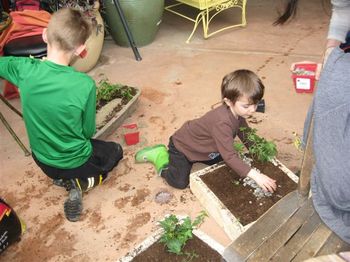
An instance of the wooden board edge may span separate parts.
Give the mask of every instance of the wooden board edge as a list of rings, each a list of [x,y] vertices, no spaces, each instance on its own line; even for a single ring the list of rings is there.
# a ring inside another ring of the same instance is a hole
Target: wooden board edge
[[[199,177],[201,173],[196,174],[194,172],[190,177],[190,188],[192,192],[196,197],[208,213],[225,232],[231,240],[236,239],[246,228],[239,221],[226,207],[216,196],[206,185]]]

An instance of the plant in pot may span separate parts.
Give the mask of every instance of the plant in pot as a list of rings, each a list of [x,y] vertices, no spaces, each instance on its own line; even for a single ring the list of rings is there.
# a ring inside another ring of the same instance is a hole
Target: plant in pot
[[[243,143],[234,143],[232,146],[241,158],[254,169],[276,180],[277,190],[273,193],[263,191],[254,181],[248,177],[242,177],[224,163],[208,167],[191,174],[190,181],[190,186],[191,190],[208,212],[225,231],[232,240],[236,238],[273,205],[277,202],[284,196],[296,189],[298,177],[276,159],[277,151],[275,143],[257,135],[257,130],[249,128],[241,128],[245,138],[244,143],[248,144],[248,151]]]
[[[87,40],[86,44],[86,48],[87,54],[83,57],[76,57],[70,65],[77,70],[83,72],[87,72],[91,70],[97,63],[101,53],[103,45],[104,39],[104,25],[103,20],[99,11],[100,7],[100,2],[97,0],[57,0],[56,9],[67,7],[77,9],[82,11],[87,17],[91,22],[92,27],[92,31],[91,35]]]
[[[135,104],[141,91],[137,88],[118,83],[112,83],[106,78],[104,78],[98,81],[96,93],[96,128],[97,132],[94,138],[104,138],[114,132],[116,128],[118,128],[129,114],[135,109]]]
[[[207,214],[205,211],[201,211],[199,215],[193,220],[188,216],[184,217],[172,214],[165,217],[159,224],[161,228],[161,231],[157,231],[139,245],[137,246],[123,258],[118,261],[121,262],[127,262],[131,261],[135,262],[150,261],[190,261],[194,262],[199,261],[221,261],[222,259],[223,247],[213,239],[203,232],[197,229],[203,222]]]
[[[252,128],[242,127],[239,129],[244,133],[247,140],[247,142],[246,142],[249,146],[249,156],[253,158],[255,160],[259,162],[265,162],[270,161],[274,158],[275,158],[277,154],[277,150],[276,145],[273,141],[268,141],[264,138],[257,135],[257,130]],[[242,158],[244,157],[244,145],[241,143],[236,142],[233,146]]]

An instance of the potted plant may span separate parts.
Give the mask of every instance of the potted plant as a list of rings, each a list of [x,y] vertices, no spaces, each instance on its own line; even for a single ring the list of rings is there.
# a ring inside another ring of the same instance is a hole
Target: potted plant
[[[275,143],[257,135],[256,129],[244,128],[240,130],[243,131],[249,145],[249,149],[247,153],[243,152],[245,147],[242,143],[234,143],[233,147],[244,161],[259,172],[267,175],[276,181],[277,187],[276,191],[273,193],[263,191],[253,180],[247,177],[243,179],[224,163],[208,167],[191,174],[190,179],[190,186],[191,190],[208,212],[225,231],[232,240],[236,238],[243,232],[272,206],[290,192],[296,189],[298,177],[275,158],[277,151]]]
[[[71,64],[75,69],[82,72],[86,72],[91,70],[97,63],[101,53],[103,45],[104,39],[104,25],[103,20],[99,11],[100,7],[100,3],[99,0],[58,0],[56,8],[62,8],[67,7],[77,9],[82,11],[88,18],[91,22],[92,26],[92,34],[88,39],[86,43],[86,48],[87,54],[83,57],[76,57]]]
[[[115,131],[118,127],[122,125],[123,121],[136,109],[136,104],[141,91],[138,88],[129,86],[122,84],[116,83],[112,83],[106,78],[99,80],[97,85],[96,104],[96,128],[97,132],[94,137],[102,139],[106,137]]]
[[[137,46],[143,46],[149,44],[154,40],[160,24],[161,23],[164,10],[164,0],[154,0],[150,1],[144,0],[118,0],[132,35]],[[116,44],[123,46],[130,46],[129,42],[113,0],[103,0],[103,16],[108,27],[108,30]]]
[[[163,220],[159,222],[161,228],[155,232],[123,257],[117,262],[160,261],[221,261],[224,247],[206,234],[198,229],[198,228],[204,220],[207,215],[203,210],[193,221],[187,216],[178,216],[173,214],[166,216]]]

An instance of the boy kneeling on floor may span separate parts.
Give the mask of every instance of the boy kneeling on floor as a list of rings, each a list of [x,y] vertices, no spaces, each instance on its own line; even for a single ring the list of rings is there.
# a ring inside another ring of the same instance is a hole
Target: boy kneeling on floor
[[[80,55],[85,49],[85,43],[92,31],[89,23],[80,11],[72,9],[61,9],[53,14],[47,28],[43,33],[43,38],[47,44],[47,59],[43,60],[21,57],[0,57],[0,76],[18,86],[20,91],[23,115],[33,157],[35,161],[45,174],[54,180],[54,184],[65,187],[69,191],[69,195],[64,204],[64,212],[69,221],[78,221],[82,212],[82,193],[101,183],[124,156],[120,144],[92,139],[96,128],[95,118],[96,114],[96,86],[94,80],[86,74],[78,72],[69,65],[74,56]]]
[[[247,123],[245,119],[250,116],[256,111],[258,102],[262,99],[264,92],[264,86],[256,74],[248,70],[243,69],[232,72],[226,75],[223,79],[221,87],[222,105],[208,112],[200,118],[188,121],[169,138],[168,150],[165,145],[158,145],[151,147],[147,147],[137,152],[135,157],[136,163],[150,162],[154,164],[159,175],[165,179],[169,185],[179,189],[183,189],[187,187],[189,183],[189,177],[193,163],[198,162],[210,165],[223,161],[239,175],[243,177],[247,176],[254,180],[263,190],[273,192],[276,190],[276,181],[252,168],[241,160],[233,147],[234,139],[237,135],[249,149],[249,144],[246,140],[244,135],[239,127],[248,127]]]

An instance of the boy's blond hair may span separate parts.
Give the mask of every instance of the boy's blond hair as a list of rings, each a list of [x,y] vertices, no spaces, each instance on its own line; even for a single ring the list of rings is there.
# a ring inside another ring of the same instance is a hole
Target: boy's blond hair
[[[235,103],[240,97],[245,96],[247,97],[249,101],[253,104],[257,104],[262,98],[264,94],[264,86],[262,82],[258,76],[254,72],[244,69],[240,69],[242,70],[237,70],[228,74],[223,78],[221,87],[221,91],[222,99],[226,98]]]
[[[69,8],[63,8],[54,13],[51,17],[47,30],[47,40],[50,45],[54,45],[64,51],[71,52],[75,50],[78,47],[84,44],[91,33],[91,25],[88,21],[84,16],[82,12],[78,10]]]

